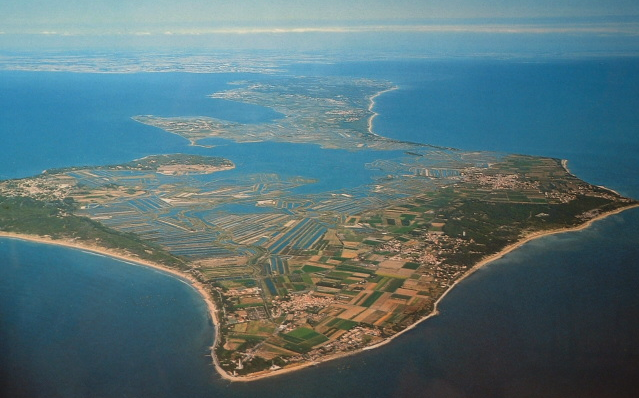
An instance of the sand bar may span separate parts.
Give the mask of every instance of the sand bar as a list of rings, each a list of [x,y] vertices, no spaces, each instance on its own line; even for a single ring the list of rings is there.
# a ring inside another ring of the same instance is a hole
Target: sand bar
[[[367,129],[369,134],[376,135],[378,135],[373,132],[373,124],[374,118],[378,116],[379,115],[377,112],[373,111],[373,109],[376,103],[375,100],[376,98],[385,93],[396,90],[400,87],[394,86],[394,87],[384,90],[381,91],[370,97],[368,111],[373,113],[372,114],[368,120],[368,129]]]

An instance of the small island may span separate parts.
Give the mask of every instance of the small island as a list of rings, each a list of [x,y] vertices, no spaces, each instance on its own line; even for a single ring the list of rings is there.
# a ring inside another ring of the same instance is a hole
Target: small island
[[[287,116],[284,120],[248,126],[196,118],[164,119],[147,116],[135,119],[180,135],[192,143],[215,136],[242,142],[260,140],[318,144],[326,148],[396,152],[394,159],[387,156],[361,166],[379,172],[380,177],[353,188],[309,194],[296,188],[316,182],[312,177],[245,173],[229,159],[181,154],[151,156],[118,165],[50,169],[37,176],[0,182],[0,234],[90,249],[165,269],[190,280],[208,301],[217,334],[211,354],[221,375],[232,380],[255,380],[382,345],[437,312],[437,304],[457,283],[480,267],[529,240],[547,234],[583,228],[593,221],[639,204],[605,188],[586,183],[570,173],[564,160],[550,158],[487,152],[469,152],[387,139],[372,133],[374,97],[393,88],[389,83],[364,80],[301,80],[260,83],[213,95],[217,97],[266,105]]]

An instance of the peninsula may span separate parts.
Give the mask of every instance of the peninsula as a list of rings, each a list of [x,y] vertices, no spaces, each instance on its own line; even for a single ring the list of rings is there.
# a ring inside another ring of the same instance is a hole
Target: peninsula
[[[639,204],[608,189],[588,184],[570,173],[560,159],[486,152],[469,152],[387,139],[372,132],[374,98],[394,87],[389,83],[358,79],[292,79],[258,83],[238,82],[239,88],[216,94],[212,97],[268,106],[285,115],[281,120],[251,126],[199,117],[167,118],[140,115],[134,119],[179,135],[197,145],[203,139],[218,137],[240,142],[259,141],[290,142],[359,151],[394,152],[361,166],[382,176],[351,188],[310,194],[297,188],[316,182],[312,177],[246,173],[232,160],[216,157],[182,154],[152,156],[118,165],[53,169],[29,178],[0,181],[0,234],[83,248],[162,268],[189,279],[207,300],[217,332],[212,354],[219,374],[232,380],[255,380],[382,345],[437,312],[437,304],[458,282],[483,265],[537,236],[582,228],[602,217]]]

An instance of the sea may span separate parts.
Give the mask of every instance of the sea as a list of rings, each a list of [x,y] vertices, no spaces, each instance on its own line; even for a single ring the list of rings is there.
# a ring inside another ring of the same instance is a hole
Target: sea
[[[1,397],[173,397],[639,397],[639,208],[597,221],[589,229],[539,238],[482,268],[459,284],[440,304],[440,314],[380,348],[290,373],[248,383],[228,382],[215,373],[209,353],[214,331],[203,300],[187,282],[156,270],[75,249],[4,238],[0,240],[0,393]],[[422,59],[289,65],[286,74],[365,77],[390,80],[400,88],[376,98],[374,131],[381,136],[462,149],[529,154],[567,159],[571,172],[585,180],[639,199],[639,58],[601,58],[589,59]],[[114,164],[158,153],[193,153],[228,157],[244,170],[310,177],[318,181],[311,190],[341,189],[369,177],[361,162],[390,155],[320,149],[314,145],[271,143],[238,144],[220,139],[213,148],[190,147],[185,139],[132,121],[132,115],[209,116],[245,123],[267,122],[282,117],[277,112],[260,106],[210,99],[207,95],[226,88],[231,81],[269,79],[266,75],[241,73],[217,74],[158,73],[110,74],[50,72],[0,71],[0,179],[27,177],[53,167]],[[361,166],[351,174],[334,172],[340,164]]]

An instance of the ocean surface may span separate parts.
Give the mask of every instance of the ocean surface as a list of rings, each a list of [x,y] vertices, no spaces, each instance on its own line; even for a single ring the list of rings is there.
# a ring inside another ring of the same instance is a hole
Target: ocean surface
[[[633,210],[599,221],[587,230],[540,238],[475,273],[452,291],[440,305],[441,314],[379,349],[285,375],[251,383],[229,383],[216,375],[206,354],[214,332],[203,302],[189,285],[164,273],[76,250],[0,238],[0,392],[7,397],[579,397],[635,397],[639,391],[639,210]],[[444,60],[373,62],[294,66],[290,73],[373,77],[391,80],[401,88],[377,98],[375,132],[388,137],[472,150],[502,151],[567,158],[571,171],[581,178],[639,199],[639,59],[601,59],[543,62]],[[212,149],[190,147],[184,139],[132,121],[131,116],[142,114],[169,116],[203,115],[249,123],[278,119],[279,114],[266,108],[205,98],[230,81],[267,78],[256,74],[98,74],[0,72],[0,134],[4,156],[0,157],[0,178],[26,177],[48,168],[85,164],[113,164],[156,153],[182,152],[226,156],[247,170],[318,178],[312,190],[340,189],[371,174],[363,169],[351,176],[318,165],[332,163],[357,164],[386,155],[324,150],[312,145],[261,143],[238,145],[227,141]],[[290,158],[307,160],[297,163],[281,161]]]

